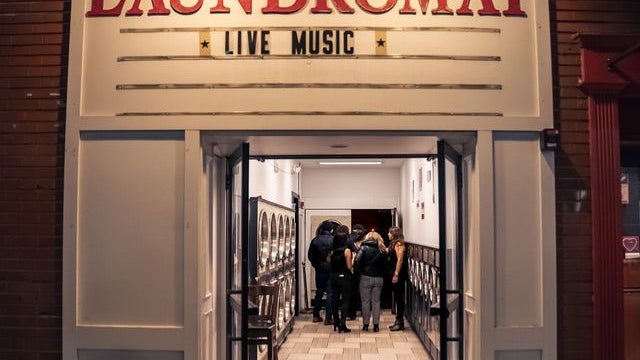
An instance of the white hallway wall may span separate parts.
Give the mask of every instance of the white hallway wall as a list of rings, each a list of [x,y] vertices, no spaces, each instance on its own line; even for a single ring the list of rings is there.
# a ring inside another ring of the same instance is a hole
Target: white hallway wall
[[[252,160],[249,167],[250,181],[249,191],[251,197],[262,196],[263,199],[288,207],[291,207],[292,192],[299,193],[298,184],[298,174],[292,171],[294,163],[292,160],[276,160],[270,159],[263,162]]]
[[[365,167],[361,168],[304,168],[302,172],[301,185],[302,198],[305,209],[384,209],[395,208],[399,207],[400,189],[400,168],[380,168]]]
[[[428,161],[425,159],[409,159],[402,165],[400,211],[405,239],[409,242],[427,246],[437,248],[439,243],[438,230],[438,205],[437,182],[437,165],[435,160]]]
[[[438,209],[437,186],[437,167],[434,161],[428,161],[424,159],[407,159],[400,168],[308,168],[303,170],[301,189],[304,203],[306,209],[360,209],[397,208],[400,214],[401,222],[407,241],[433,247],[438,247],[438,222],[437,213]],[[420,178],[418,174],[422,171],[422,186],[419,185]],[[430,177],[426,174],[431,171]]]

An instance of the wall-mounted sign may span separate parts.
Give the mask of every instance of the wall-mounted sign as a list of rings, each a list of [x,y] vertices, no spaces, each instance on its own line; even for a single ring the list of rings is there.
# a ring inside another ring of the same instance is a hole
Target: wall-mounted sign
[[[422,124],[447,122],[448,129],[460,128],[456,121],[476,119],[482,129],[493,121],[513,130],[512,119],[540,121],[520,123],[542,128],[553,117],[543,115],[551,112],[548,3],[516,0],[331,0],[87,0],[73,3],[72,52],[70,88],[77,87],[79,95],[70,101],[71,106],[77,106],[79,116],[88,118],[105,117],[122,118],[147,124],[141,117],[155,117],[157,125],[165,119],[204,119],[215,128],[215,119],[225,116],[240,118],[270,116],[388,117],[388,126],[400,129],[397,117],[415,116]]]
[[[621,188],[621,203],[624,204],[629,204],[629,174],[622,171],[620,180]]]
[[[371,14],[382,14],[396,10],[399,14],[417,15],[416,6],[420,8],[422,15],[428,15],[429,0],[418,0],[413,3],[409,1],[387,0],[383,3],[367,0],[348,1],[344,0],[334,0],[330,7],[327,0],[296,0],[292,1],[270,0],[255,1],[256,6],[261,7],[262,14],[281,14],[285,15],[299,12],[310,6],[309,13],[314,14],[328,14],[334,12],[344,14],[351,14],[362,11]],[[165,16],[173,13],[181,15],[191,15],[201,12],[207,12],[211,14],[229,14],[233,9],[225,5],[225,0],[215,0],[209,1],[199,0],[194,4],[185,6],[181,0],[153,0],[146,9],[141,7],[141,0],[125,0],[111,1],[109,5],[103,0],[91,0],[89,9],[86,13],[86,17],[104,17],[131,16]],[[451,3],[458,3],[459,7],[455,11],[449,7],[449,0],[438,0],[436,6],[431,10],[429,15],[454,15],[472,16],[476,13],[480,16],[508,16],[524,17],[528,14],[522,9],[520,0],[509,0],[506,5],[502,1],[482,0],[480,9],[476,12],[472,9],[470,0],[464,0],[463,2],[451,1]],[[252,14],[255,3],[251,0],[236,0],[242,9],[233,10],[247,14]],[[236,2],[231,0],[227,4]],[[499,9],[494,3],[498,3]]]
[[[636,258],[640,257],[640,236],[623,236],[622,240],[622,244],[624,248],[625,252],[625,258]]]

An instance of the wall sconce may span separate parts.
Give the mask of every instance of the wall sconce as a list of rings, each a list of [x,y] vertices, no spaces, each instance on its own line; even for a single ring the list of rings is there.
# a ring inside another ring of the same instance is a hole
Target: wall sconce
[[[541,150],[545,151],[548,150],[556,150],[558,146],[559,142],[559,130],[552,128],[542,129],[540,140],[541,138]]]

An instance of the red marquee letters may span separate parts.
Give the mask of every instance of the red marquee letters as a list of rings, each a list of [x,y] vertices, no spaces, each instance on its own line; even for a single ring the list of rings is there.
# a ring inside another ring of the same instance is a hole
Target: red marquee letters
[[[334,10],[328,5],[328,0],[264,0],[267,4],[260,10],[265,14],[291,14],[301,11],[310,1],[315,2],[315,6],[311,7],[310,14],[325,14],[330,13]],[[194,5],[187,6],[183,4],[183,0],[169,0],[169,9],[165,4],[166,0],[144,0],[151,3],[145,15],[169,15],[173,11],[182,15],[189,15],[200,11],[204,4],[204,0],[197,0]],[[521,9],[521,0],[509,0],[507,9],[502,12],[496,8],[492,0],[474,0],[474,2],[480,1],[481,7],[476,13],[481,16],[508,16],[527,17],[526,12]],[[91,0],[91,9],[85,13],[87,17],[116,17],[121,15],[127,0],[119,0],[115,6],[107,8],[104,0]],[[437,0],[437,5],[430,11],[434,15],[459,15],[470,16],[474,15],[474,11],[471,7],[471,0],[462,0],[459,8],[454,12],[449,6],[449,0]],[[398,0],[388,0],[381,6],[373,6],[369,0],[355,0],[356,4],[365,12],[372,14],[381,14],[391,11],[397,4]],[[330,0],[337,13],[348,14],[354,13],[355,9],[344,0]],[[132,5],[125,11],[125,16],[140,16],[144,14],[144,10],[140,7],[142,0],[133,0]],[[230,8],[224,5],[225,0],[216,0],[215,6],[209,9],[210,13],[230,13]],[[416,14],[417,12],[411,5],[412,0],[404,0],[404,5],[399,10],[399,14]],[[252,14],[253,0],[236,0],[246,14]],[[429,4],[429,0],[416,0],[422,13],[426,15]]]

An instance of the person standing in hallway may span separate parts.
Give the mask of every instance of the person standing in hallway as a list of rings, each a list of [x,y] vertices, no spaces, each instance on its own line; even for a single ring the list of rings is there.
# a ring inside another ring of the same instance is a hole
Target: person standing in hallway
[[[340,231],[334,235],[333,244],[333,249],[331,255],[331,286],[333,293],[332,306],[333,304],[333,321],[334,331],[347,332],[351,331],[346,325],[346,319],[351,297],[351,289],[352,267],[353,262],[351,250],[347,246],[347,242],[349,238],[349,233]]]
[[[362,303],[362,311],[363,331],[368,331],[370,319],[372,316],[373,324],[373,332],[379,332],[380,315],[381,293],[384,282],[383,276],[384,276],[387,257],[383,240],[380,234],[373,231],[367,234],[355,259],[355,263],[361,274],[359,287],[360,296]]]
[[[349,306],[349,312],[347,315],[347,320],[355,320],[357,315],[357,311],[360,310],[361,304],[359,285],[361,276],[361,274],[354,262],[352,281],[352,291],[351,302]],[[352,228],[348,245],[349,249],[352,251],[352,255],[355,260],[367,232],[361,224],[355,224]]]
[[[392,290],[396,306],[396,322],[389,327],[391,331],[399,331],[404,329],[405,295],[405,286],[407,275],[407,265],[405,257],[405,250],[406,250],[403,232],[400,227],[394,226],[389,229],[388,235],[390,242],[388,249],[389,259],[388,277],[390,280]]]
[[[308,251],[308,258],[315,271],[316,294],[315,295],[313,311],[313,322],[318,322],[322,321],[320,314],[323,296],[326,292],[326,299],[325,316],[324,325],[330,325],[333,323],[331,314],[332,308],[332,290],[330,282],[330,267],[329,258],[333,245],[333,225],[328,221],[323,221],[320,226],[320,233],[314,237],[311,242]]]

